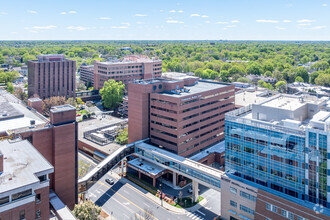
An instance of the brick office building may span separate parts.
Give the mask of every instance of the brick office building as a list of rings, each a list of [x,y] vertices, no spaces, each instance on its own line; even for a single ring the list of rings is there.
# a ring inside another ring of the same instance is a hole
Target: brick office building
[[[12,220],[21,219],[37,219],[44,220],[49,219],[49,184],[50,186],[49,176],[54,170],[53,166],[48,161],[26,140],[18,140],[12,141],[8,140],[0,141],[1,149],[0,162],[1,166],[0,175],[0,219]]]
[[[198,78],[177,73],[165,73],[161,79],[135,81],[128,84],[128,103],[129,143],[150,137],[152,143],[182,156],[189,157],[223,140],[225,135],[224,133],[225,129],[224,114],[234,108],[234,85],[207,81],[198,81]]]
[[[148,56],[142,55],[131,55],[124,57],[123,61],[119,61],[111,62],[113,61],[105,62],[101,62],[94,60],[94,89],[98,90],[103,88],[104,82],[110,79],[116,80],[117,82],[122,81],[126,86],[129,81],[144,79],[148,79],[157,78],[161,77],[162,69],[162,61],[157,58],[152,58],[151,60]]]
[[[88,65],[84,63],[82,65],[81,63],[80,70],[80,80],[86,83],[90,82],[92,86],[94,83],[94,65]]]
[[[54,96],[63,96],[67,98],[71,97],[75,97],[76,81],[76,62],[73,60],[65,59],[64,55],[40,55],[38,60],[34,60],[28,61],[28,98],[36,94],[42,99],[48,98]]]
[[[54,168],[54,173],[49,175],[50,179],[49,185],[66,205],[72,210],[77,200],[77,124],[75,120],[75,108],[69,105],[58,106],[52,109],[50,113],[50,121],[33,109],[31,110],[9,94],[5,92],[0,95],[0,115],[2,115],[0,122],[0,136],[20,137],[29,141],[49,162]]]

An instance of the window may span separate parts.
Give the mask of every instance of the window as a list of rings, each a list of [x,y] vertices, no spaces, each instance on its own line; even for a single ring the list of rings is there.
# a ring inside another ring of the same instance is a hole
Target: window
[[[255,215],[255,211],[243,205],[240,205],[240,210],[241,210],[252,215]]]
[[[41,201],[41,196],[42,195],[38,194],[36,196],[36,203],[40,203]]]
[[[47,180],[47,175],[41,175],[43,176],[38,176],[39,179],[41,183],[42,182],[43,182]]]
[[[30,189],[28,190],[14,194],[12,196],[12,200],[14,201],[27,196],[32,195],[32,189]]]
[[[41,212],[42,211],[38,210],[36,212],[36,219],[42,218],[41,217]]]
[[[9,196],[4,197],[0,198],[0,205],[4,204],[9,202]]]
[[[235,193],[233,194],[237,194],[237,189],[233,187],[230,187],[230,192]]]
[[[237,208],[237,202],[230,200],[230,205],[236,208]]]
[[[248,193],[241,191],[240,192],[240,196],[248,199],[255,202],[256,201],[256,197],[252,195],[251,195]]]
[[[272,205],[272,207],[271,211],[275,213],[277,213],[277,206]]]
[[[25,210],[23,210],[19,212],[19,220],[25,220]]]
[[[284,217],[287,217],[288,216],[288,212],[287,211],[282,209],[281,211],[281,215]]]
[[[267,203],[266,204],[266,208],[267,210],[271,210],[271,204]]]
[[[288,217],[290,220],[294,220],[294,214],[291,212],[288,213]]]

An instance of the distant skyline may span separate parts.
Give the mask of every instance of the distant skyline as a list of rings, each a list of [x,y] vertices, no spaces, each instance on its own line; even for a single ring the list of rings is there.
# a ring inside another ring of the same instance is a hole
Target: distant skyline
[[[46,1],[36,0],[22,1],[14,0],[8,1],[0,0],[1,5],[0,12],[0,40],[295,40],[326,41],[330,40],[330,0],[229,0],[183,0],[151,1],[147,0],[133,1],[123,1],[101,0],[96,1],[76,0],[68,0]]]

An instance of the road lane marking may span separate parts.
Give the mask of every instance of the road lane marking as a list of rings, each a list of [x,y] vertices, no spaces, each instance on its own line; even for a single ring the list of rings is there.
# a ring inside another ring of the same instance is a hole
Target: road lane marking
[[[120,196],[126,200],[132,203],[132,205],[133,205],[139,209],[146,213],[150,216],[157,220],[159,219],[157,218],[151,214],[140,207],[125,197],[118,192],[114,190],[113,189],[102,182],[98,181],[97,183],[98,183],[105,186]]]
[[[150,208],[150,206],[144,202],[143,203],[144,205]]]
[[[134,214],[134,211],[128,207],[123,205],[122,204],[121,202],[114,198],[113,199],[119,204],[120,204],[130,212],[133,214]]]
[[[198,212],[204,216],[206,215],[202,212],[198,210],[195,210]]]
[[[129,194],[128,191],[124,190],[123,191],[128,194]]]
[[[126,217],[127,217],[128,220],[129,218],[130,217],[125,214],[122,214]]]

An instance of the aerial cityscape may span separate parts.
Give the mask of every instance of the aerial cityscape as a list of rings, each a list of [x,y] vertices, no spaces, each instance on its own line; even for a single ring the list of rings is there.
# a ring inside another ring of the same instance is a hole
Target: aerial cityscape
[[[330,219],[330,2],[326,0],[280,0],[276,1],[246,0],[226,1],[218,0],[118,1],[100,0],[95,2],[70,0],[46,1],[35,0],[27,1],[12,0],[2,2],[0,10],[0,126],[0,220],[231,220],[317,220]]]

